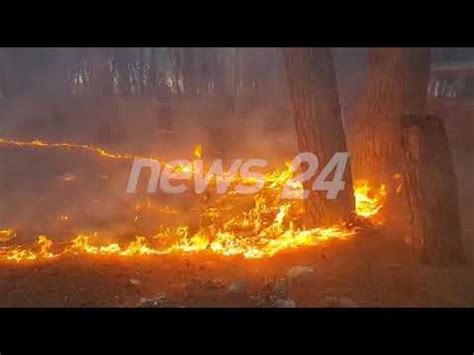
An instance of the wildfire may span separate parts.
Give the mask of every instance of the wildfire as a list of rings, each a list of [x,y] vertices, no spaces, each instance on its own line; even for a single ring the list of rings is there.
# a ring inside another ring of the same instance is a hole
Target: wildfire
[[[71,143],[56,143],[46,142],[39,139],[36,139],[32,141],[18,141],[0,137],[0,145],[12,146],[21,147],[26,147],[44,149],[74,150],[83,150],[91,153],[99,157],[107,158],[112,159],[123,159],[128,160],[136,158],[152,159],[154,158],[149,158],[136,156],[131,154],[127,154],[115,153],[92,145]],[[68,180],[66,177],[65,181],[70,181],[74,179]]]
[[[15,238],[16,234],[15,230],[11,229],[2,229],[4,230],[0,230],[0,242],[5,242]]]
[[[371,189],[367,180],[360,180],[355,183],[354,190],[354,194],[356,205],[356,211],[357,215],[362,217],[369,218],[375,216],[382,209],[385,204],[387,197],[387,189],[385,184],[382,184],[379,189],[375,190]]]
[[[228,256],[240,256],[246,258],[259,258],[270,257],[284,250],[320,245],[332,240],[346,240],[356,235],[356,227],[345,224],[314,228],[305,228],[297,224],[304,213],[304,200],[280,200],[282,187],[295,175],[288,163],[285,168],[275,170],[264,176],[264,188],[255,195],[241,197],[229,192],[220,196],[211,202],[199,204],[199,222],[198,227],[191,223],[171,227],[157,226],[155,234],[145,236],[137,235],[132,241],[123,243],[115,242],[106,244],[100,243],[100,233],[81,233],[72,237],[70,242],[60,246],[53,243],[52,239],[45,236],[39,236],[35,245],[9,245],[0,248],[0,261],[27,262],[77,255],[112,255],[125,257],[204,252]],[[358,181],[354,187],[355,192],[356,212],[361,218],[373,219],[383,207],[387,197],[387,191],[385,185],[373,191],[367,181]],[[84,149],[103,157],[115,159],[132,159],[134,155],[112,153],[92,146],[67,143],[46,143],[41,141],[19,142],[0,138],[0,144],[45,148]],[[166,215],[175,215],[182,212],[167,206],[156,208],[157,214]],[[136,214],[145,209],[152,210],[152,205],[149,200],[145,205],[137,204],[131,212]],[[0,239],[9,239],[16,232],[12,230],[0,231]],[[202,155],[202,146],[195,146],[194,156],[199,159]],[[292,187],[297,193],[302,191],[302,184],[296,183]],[[60,214],[59,219],[63,221],[69,220],[69,216]],[[241,177],[236,177],[242,182],[247,182]],[[187,165],[180,170],[189,170]]]

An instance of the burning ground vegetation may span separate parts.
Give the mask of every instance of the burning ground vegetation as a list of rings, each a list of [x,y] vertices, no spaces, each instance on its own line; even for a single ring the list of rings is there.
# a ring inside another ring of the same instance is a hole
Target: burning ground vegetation
[[[305,212],[301,199],[289,200],[280,199],[282,187],[296,174],[287,162],[285,167],[271,171],[263,177],[264,186],[260,193],[242,199],[231,190],[209,202],[209,193],[198,197],[197,205],[192,208],[192,212],[197,212],[197,223],[168,226],[158,225],[154,234],[148,235],[137,235],[128,243],[113,242],[108,244],[101,244],[100,232],[79,233],[71,238],[69,243],[60,247],[48,235],[39,235],[34,245],[19,245],[13,244],[2,248],[0,256],[3,261],[20,263],[82,254],[103,255],[112,255],[128,257],[204,252],[228,256],[241,256],[245,258],[262,258],[271,257],[284,250],[317,245],[336,239],[346,240],[355,236],[358,228],[355,223],[344,222],[326,227],[307,228],[296,225]],[[383,222],[378,216],[387,199],[387,185],[372,187],[364,179],[355,184],[356,213],[358,217],[372,225],[379,225]],[[91,146],[68,143],[48,143],[40,141],[24,142],[0,139],[0,144],[40,149],[87,150],[100,158],[130,160],[136,157],[132,155],[115,153]],[[174,219],[179,219],[179,215],[187,212],[154,201],[148,197],[143,201],[137,202],[130,213],[135,215],[133,221],[139,224],[143,215],[169,216]],[[3,242],[14,240],[16,233],[14,229],[2,229],[0,233]],[[201,158],[203,148],[198,144],[194,151],[195,158]],[[232,183],[254,183],[238,175]],[[65,222],[69,221],[68,214],[59,214],[58,219]],[[302,184],[295,183],[294,190],[296,194],[302,191]],[[178,170],[192,170],[193,166],[177,166]],[[65,183],[75,178],[70,174],[64,177]]]
[[[53,49],[4,48],[0,53],[0,122],[0,306],[76,306],[159,307],[240,306],[287,307],[326,306],[473,306],[474,298],[472,255],[472,140],[469,134],[472,118],[470,73],[459,66],[449,66],[449,72],[456,76],[456,87],[446,82],[445,72],[431,59],[436,50],[428,48],[366,48],[359,51],[324,48],[77,48]],[[228,162],[259,157],[269,161],[263,177],[223,174],[232,187],[221,195],[214,180],[202,194],[195,191],[199,161],[206,169],[216,158]],[[148,193],[155,180],[164,181],[153,167],[169,168],[167,162],[188,157],[186,162],[170,168],[171,172],[188,174],[187,191],[174,195],[160,191]],[[309,200],[285,199],[281,195],[300,196],[309,188],[294,179],[302,174],[289,158],[307,153],[328,163],[319,170],[314,160],[301,170],[318,172]],[[127,193],[136,158],[150,162],[135,193]],[[261,183],[262,189],[252,195],[238,194],[235,187]],[[343,189],[342,181],[352,175],[354,180]],[[341,174],[350,153],[350,168]],[[336,201],[328,201],[335,191],[339,195]]]
[[[0,231],[1,287],[4,291],[0,301],[3,306],[188,307],[243,306],[256,307],[335,306],[350,307],[369,305],[409,305],[470,304],[471,300],[453,298],[462,293],[457,286],[449,289],[455,294],[445,298],[441,283],[424,284],[427,277],[452,283],[465,277],[466,270],[446,272],[421,268],[414,263],[400,236],[408,233],[387,226],[386,206],[390,199],[398,196],[403,188],[399,174],[380,186],[372,186],[367,179],[354,182],[354,195],[357,214],[352,222],[345,221],[326,227],[305,227],[303,200],[281,200],[281,188],[295,173],[284,159],[282,164],[264,175],[264,188],[256,195],[240,196],[230,191],[224,194],[185,194],[180,198],[155,197],[145,194],[129,197],[119,214],[113,212],[117,200],[109,204],[99,201],[92,214],[102,211],[113,216],[111,224],[87,225],[81,217],[87,207],[81,205],[92,198],[88,195],[81,200],[78,196],[69,195],[80,207],[79,211],[61,211],[60,206],[36,233],[34,228],[8,227]],[[113,167],[122,166],[127,172],[135,154],[118,153],[89,145],[36,141],[17,141],[1,137],[0,146],[10,154],[41,154],[31,159],[63,160],[57,158],[79,155],[82,159],[106,164],[106,172],[113,176]],[[88,176],[61,171],[59,185],[72,186]],[[206,161],[202,147],[197,145],[189,157]],[[182,165],[177,170],[192,170],[193,166]],[[301,193],[302,186],[295,184],[294,193]],[[245,182],[243,176],[237,176],[233,182]],[[108,182],[108,175],[101,172],[100,178]],[[124,180],[119,185],[124,196]],[[119,224],[127,228],[111,228]],[[391,250],[388,255],[381,250]],[[40,204],[34,210],[42,209]]]
[[[367,180],[358,180],[354,187],[354,194],[357,218],[352,222],[342,221],[331,226],[307,228],[297,222],[304,216],[304,207],[302,199],[289,200],[280,198],[282,188],[296,174],[288,163],[283,167],[270,172],[263,176],[263,189],[256,194],[242,198],[233,191],[229,191],[211,200],[208,193],[197,197],[196,205],[190,209],[197,215],[196,221],[172,226],[157,225],[151,235],[135,235],[133,239],[127,243],[112,242],[103,245],[100,232],[81,232],[71,237],[70,242],[61,246],[55,245],[51,237],[40,234],[33,245],[19,245],[13,244],[2,248],[0,257],[3,262],[25,263],[84,254],[132,257],[186,253],[206,252],[227,256],[240,256],[251,259],[257,259],[271,257],[284,250],[321,245],[334,239],[346,240],[354,237],[361,225],[374,227],[383,223],[379,213],[383,208],[387,198],[387,188],[385,184],[375,187],[370,186]],[[41,149],[84,150],[106,159],[134,160],[135,155],[115,153],[91,146],[68,143],[49,143],[41,141],[22,142],[0,138],[0,144]],[[189,213],[155,201],[149,197],[136,203],[130,213],[134,215],[133,222],[138,225],[145,214],[148,218],[155,215],[158,220],[168,217],[179,221],[179,214]],[[16,233],[15,229],[2,229],[0,233],[0,237],[4,243],[15,238]],[[242,183],[251,184],[256,180],[238,175],[233,178],[232,184]],[[194,174],[193,164],[174,167],[179,171],[187,170]],[[295,194],[302,193],[303,185],[295,181],[292,187]],[[201,159],[202,147],[198,144],[194,150],[194,158]],[[60,214],[57,219],[67,223],[70,217],[66,214]],[[63,178],[65,183],[74,179],[73,175],[68,175]]]

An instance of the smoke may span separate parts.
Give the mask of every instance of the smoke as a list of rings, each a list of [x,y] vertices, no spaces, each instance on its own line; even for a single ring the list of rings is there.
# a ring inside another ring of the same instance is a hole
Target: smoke
[[[189,96],[173,94],[171,119],[173,123],[172,131],[166,132],[160,129],[159,108],[151,97],[145,95],[125,98],[119,96],[105,97],[94,95],[64,95],[71,79],[67,76],[53,77],[51,73],[66,73],[57,70],[73,63],[73,49],[64,49],[59,56],[51,48],[29,56],[22,55],[22,59],[12,67],[6,67],[12,75],[21,72],[20,80],[7,91],[2,88],[0,104],[0,136],[26,141],[39,138],[53,142],[71,142],[98,146],[117,152],[156,157],[165,160],[192,158],[193,147],[197,144],[203,145],[203,159],[222,159],[227,162],[237,158],[256,158],[268,160],[272,166],[281,166],[285,159],[291,160],[298,151],[292,111],[283,74],[274,80],[263,78],[266,66],[270,61],[264,50],[257,50],[242,63],[247,65],[247,86],[251,86],[259,80],[269,86],[248,95],[239,93],[231,108],[227,96],[218,94]],[[190,219],[195,202],[190,196],[143,195],[129,196],[125,192],[131,162],[100,159],[86,152],[40,150],[0,147],[0,192],[3,200],[0,206],[0,228],[16,228],[20,236],[33,237],[40,234],[65,237],[82,231],[97,230],[107,232],[110,236],[134,234],[138,228],[135,222],[137,204],[151,202],[158,205],[169,205],[189,212]],[[349,127],[354,107],[362,94],[366,71],[366,49],[335,49],[334,59],[338,77],[338,88],[345,126]],[[463,112],[462,123],[454,117],[448,119],[447,124],[457,164],[462,194],[472,206],[472,190],[469,177],[472,173],[472,140],[469,135],[472,121]],[[273,67],[283,73],[282,63],[272,63]],[[210,70],[203,61],[201,67],[202,75]],[[161,222],[155,219],[151,224],[157,225]],[[273,92],[261,93],[272,87]]]
[[[268,160],[273,166],[282,166],[285,159],[291,160],[296,152],[296,140],[291,109],[288,100],[279,100],[278,104],[247,102],[243,101],[236,104],[235,112],[229,114],[225,103],[221,98],[206,97],[197,99],[181,99],[174,102],[172,114],[173,128],[170,132],[160,131],[155,103],[148,101],[97,103],[84,100],[63,104],[60,110],[61,122],[52,119],[48,106],[40,103],[20,101],[2,109],[1,136],[23,141],[30,141],[38,138],[50,142],[66,142],[82,144],[92,144],[115,152],[154,157],[165,160],[182,159],[193,159],[193,147],[197,144],[202,145],[204,160],[223,159],[226,167],[236,158],[256,158]],[[167,205],[189,213],[185,218],[190,218],[197,199],[186,194],[181,196],[166,196],[159,193],[151,195],[143,193],[132,195],[126,194],[126,185],[132,162],[127,160],[112,160],[100,158],[86,151],[45,149],[21,147],[0,146],[0,191],[3,200],[0,209],[0,228],[15,228],[19,238],[30,239],[42,234],[62,239],[78,233],[97,231],[105,238],[114,239],[136,234],[138,229],[143,228],[143,223],[138,227],[137,218],[143,218],[139,206],[147,203],[162,207]],[[99,130],[105,121],[113,132],[104,137]],[[156,227],[161,221],[156,219],[149,228]]]

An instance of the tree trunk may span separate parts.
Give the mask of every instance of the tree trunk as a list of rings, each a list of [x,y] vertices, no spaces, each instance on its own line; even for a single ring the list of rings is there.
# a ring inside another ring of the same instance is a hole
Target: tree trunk
[[[155,48],[151,48],[150,58],[149,69],[148,90],[148,93],[154,93],[156,87],[157,75],[157,65],[156,60],[157,62],[156,54],[156,50]]]
[[[354,133],[350,142],[354,174],[356,178],[368,179],[375,183],[385,183],[396,173],[400,172],[402,159],[399,142],[400,115],[407,114],[419,114],[424,112],[427,94],[430,63],[430,48],[370,48],[368,54],[368,81],[366,94],[354,122]]]
[[[41,78],[37,78],[38,72],[37,67],[41,66],[35,62],[41,63],[43,61],[37,59],[37,55],[39,51],[37,48],[3,48],[5,69],[4,72],[4,85],[8,98],[15,99],[19,97],[34,96],[38,93],[38,82],[41,82]]]
[[[234,77],[233,90],[236,96],[240,95],[241,87],[241,63],[242,49],[237,47],[236,49],[235,47],[235,52],[234,57],[235,55],[234,62]]]
[[[138,65],[138,87],[140,91],[140,96],[145,96],[146,88],[145,72],[146,62],[146,48],[142,47],[138,49],[138,58],[139,56]]]
[[[118,76],[118,85],[121,95],[125,97],[132,94],[132,89],[131,80],[130,69],[129,67],[132,61],[132,48],[115,48],[115,59],[117,64]]]
[[[226,79],[227,72],[226,71],[226,67],[225,58],[223,54],[224,50],[221,48],[213,48],[213,53],[211,63],[212,70],[213,76],[213,90],[214,94],[221,96],[226,96],[228,92],[227,89],[228,89]]]
[[[195,48],[183,48],[183,60],[182,73],[183,79],[184,93],[191,96],[196,93],[195,70]]]
[[[91,90],[92,94],[99,98],[110,97],[113,95],[113,74],[110,66],[111,52],[111,48],[90,48],[86,50],[87,65],[89,74]]]
[[[429,264],[446,266],[465,262],[463,250],[458,201],[457,183],[448,140],[441,120],[431,116],[410,115],[403,117],[401,121],[402,131],[402,144],[404,160],[404,171],[407,195],[412,221],[412,242],[415,254],[419,261]]]
[[[291,97],[294,111],[299,151],[315,153],[319,159],[318,174],[336,152],[347,152],[344,132],[341,119],[336,81],[331,52],[326,48],[288,48],[283,50]],[[346,183],[344,188],[333,201],[326,198],[325,192],[310,191],[313,181],[308,181],[305,187],[310,193],[306,203],[308,220],[312,225],[330,224],[351,218],[354,207],[354,202],[350,167],[348,163],[343,178]]]
[[[172,63],[173,67],[173,85],[172,85],[177,94],[182,94],[183,92],[182,88],[180,84],[180,80],[182,77],[182,68],[183,66],[182,61],[183,63],[182,56],[182,48],[167,48],[168,55]]]
[[[4,99],[8,99],[9,97],[8,76],[8,54],[6,49],[4,48],[0,48],[0,89],[1,95]]]

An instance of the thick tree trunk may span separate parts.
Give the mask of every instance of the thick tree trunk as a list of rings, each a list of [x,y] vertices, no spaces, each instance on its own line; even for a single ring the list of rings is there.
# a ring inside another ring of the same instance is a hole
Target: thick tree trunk
[[[416,256],[423,263],[438,265],[449,265],[461,263],[465,261],[463,250],[459,212],[457,183],[447,137],[441,120],[431,116],[412,115],[403,117],[401,121],[402,129],[402,144],[404,160],[404,171],[407,195],[412,221],[412,242]]]
[[[289,84],[291,98],[294,110],[298,144],[300,152],[311,152],[317,155],[319,159],[319,173],[336,152],[347,152],[344,132],[341,119],[336,81],[331,52],[326,48],[287,48],[283,50]],[[354,202],[350,168],[349,163],[344,174],[345,187],[334,200],[326,199],[325,193],[310,191],[313,181],[308,181],[305,188],[311,192],[306,202],[308,220],[313,224],[329,224],[350,219],[354,208]]]
[[[430,63],[430,48],[370,48],[368,55],[368,78],[367,91],[354,120],[354,131],[349,142],[353,159],[354,177],[370,180],[375,183],[385,183],[396,173],[400,172],[402,159],[399,144],[400,115],[423,113],[426,101]]]

